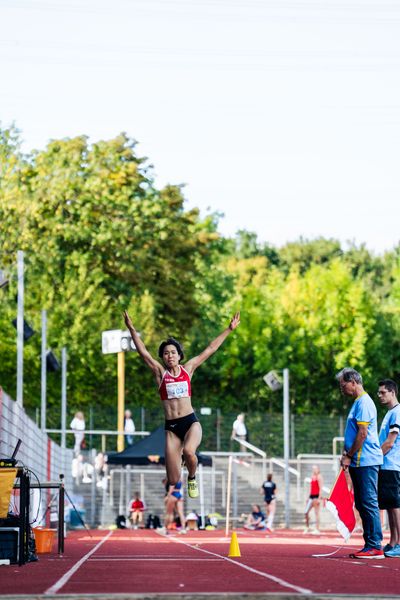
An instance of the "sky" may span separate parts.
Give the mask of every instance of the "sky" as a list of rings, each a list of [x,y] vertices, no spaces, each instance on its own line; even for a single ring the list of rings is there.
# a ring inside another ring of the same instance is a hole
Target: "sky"
[[[259,240],[279,247],[301,237],[311,239],[321,236],[364,245],[377,255],[399,244],[400,156],[400,2],[393,0],[68,0],[0,0],[0,120],[3,128],[14,122],[21,131],[25,151],[44,148],[48,140],[86,134],[91,142],[116,137],[122,130],[138,142],[137,153],[150,159],[157,185],[184,184],[185,208],[199,207],[202,217],[209,212],[222,213],[218,230],[231,237],[241,228],[256,233]]]

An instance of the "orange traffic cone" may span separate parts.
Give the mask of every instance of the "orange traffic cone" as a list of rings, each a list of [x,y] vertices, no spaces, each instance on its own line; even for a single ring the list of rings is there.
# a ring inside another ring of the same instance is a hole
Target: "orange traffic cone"
[[[231,557],[241,557],[240,549],[238,541],[236,532],[234,531],[232,534],[230,544],[229,552],[228,556]]]

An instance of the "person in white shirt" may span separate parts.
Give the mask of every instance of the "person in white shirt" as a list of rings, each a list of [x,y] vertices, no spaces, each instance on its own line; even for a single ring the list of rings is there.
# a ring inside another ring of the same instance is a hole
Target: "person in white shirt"
[[[74,450],[74,454],[76,457],[80,454],[84,440],[85,423],[84,416],[81,411],[76,412],[74,417],[70,424],[70,428],[74,431],[75,441]]]
[[[240,413],[237,418],[234,422],[231,437],[232,441],[234,438],[245,441],[247,436],[247,430],[244,421],[245,416],[244,413]],[[240,445],[240,449],[242,452],[246,451],[245,445]]]
[[[124,430],[126,442],[127,445],[132,445],[134,440],[135,427],[131,411],[127,409],[124,414]]]

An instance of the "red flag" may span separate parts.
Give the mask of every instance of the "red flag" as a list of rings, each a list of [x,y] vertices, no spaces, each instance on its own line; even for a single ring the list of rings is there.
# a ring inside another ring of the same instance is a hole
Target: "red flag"
[[[344,470],[342,468],[331,491],[325,507],[332,513],[336,521],[337,529],[347,542],[351,534],[355,527],[356,523],[353,506],[353,498],[348,486]]]

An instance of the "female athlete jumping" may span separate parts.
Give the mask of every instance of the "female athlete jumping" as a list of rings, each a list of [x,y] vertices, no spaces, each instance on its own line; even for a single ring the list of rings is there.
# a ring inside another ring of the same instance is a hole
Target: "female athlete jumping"
[[[228,336],[240,324],[240,315],[238,311],[231,320],[229,326],[220,334],[197,356],[187,361],[184,365],[180,364],[184,357],[182,347],[178,341],[171,337],[161,343],[158,353],[163,365],[153,358],[139,336],[126,310],[124,316],[125,323],[131,335],[137,351],[154,375],[164,408],[166,437],[165,460],[167,476],[170,486],[174,486],[180,479],[182,454],[188,471],[188,494],[192,499],[199,495],[196,479],[197,460],[196,451],[201,441],[202,431],[201,426],[193,410],[191,402],[191,379],[195,370],[217,350]]]

